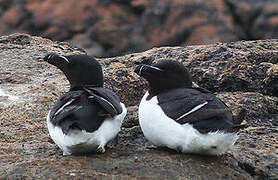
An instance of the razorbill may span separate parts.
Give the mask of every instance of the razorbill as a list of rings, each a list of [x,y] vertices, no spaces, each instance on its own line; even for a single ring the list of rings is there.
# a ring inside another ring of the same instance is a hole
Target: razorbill
[[[192,80],[191,75],[187,69],[179,62],[171,60],[162,60],[153,65],[142,64],[136,67],[135,73],[144,78],[148,81],[149,88],[142,99],[139,106],[139,122],[144,135],[147,139],[155,145],[161,147],[166,147],[180,152],[209,155],[220,155],[224,153],[234,144],[238,137],[237,132],[242,127],[241,123],[246,115],[246,110],[241,110],[238,116],[234,116],[227,106],[211,92],[205,89],[192,87]]]
[[[104,153],[106,143],[116,137],[118,132],[126,115],[127,111],[123,103],[120,102],[119,98],[115,93],[108,89],[103,87],[103,74],[101,66],[98,61],[91,57],[86,55],[80,55],[62,56],[54,53],[50,53],[44,57],[44,60],[60,69],[65,75],[70,83],[70,90],[60,97],[48,114],[47,119],[48,130],[52,139],[62,150],[64,155],[94,152],[92,151]]]

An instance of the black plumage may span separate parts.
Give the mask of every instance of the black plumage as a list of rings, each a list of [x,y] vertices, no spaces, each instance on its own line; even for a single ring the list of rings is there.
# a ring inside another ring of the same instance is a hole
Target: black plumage
[[[100,64],[92,57],[85,55],[81,55],[61,56],[54,53],[51,53],[44,57],[44,60],[60,69],[66,76],[70,83],[71,89],[59,98],[50,112],[50,121],[53,125],[61,127],[64,134],[68,133],[70,129],[77,129],[84,130],[88,132],[93,132],[98,129],[105,119],[121,114],[123,110],[121,106],[119,97],[112,91],[103,87],[103,76]]]
[[[108,89],[104,88],[96,88],[84,87],[83,89],[77,90],[71,90],[60,97],[55,104],[50,113],[50,120],[52,124],[61,127],[63,132],[66,134],[68,133],[69,129],[78,129],[85,130],[88,132],[93,132],[98,129],[105,119],[122,113],[122,108],[118,96],[114,93]]]
[[[159,94],[157,97],[159,104],[165,114],[172,119],[181,124],[187,123],[192,124],[195,129],[202,133],[214,132],[219,130],[222,131],[232,132],[237,130],[240,126],[238,124],[234,124],[234,117],[231,112],[228,108],[221,100],[211,93],[206,91],[201,93],[200,89],[188,88],[180,88],[176,89],[170,90],[164,93]],[[204,106],[191,113],[189,112],[199,105],[203,105]],[[184,116],[187,112],[189,114],[183,117]]]
[[[201,133],[205,133],[219,131],[233,132],[245,126],[240,125],[246,114],[246,110],[243,109],[238,116],[234,116],[226,104],[209,91],[202,88],[192,88],[192,79],[188,70],[180,63],[176,61],[167,60],[163,60],[152,66],[143,64],[138,66],[135,70],[135,72],[146,79],[149,83],[149,95],[146,100],[151,100],[154,96],[157,96],[158,104],[166,115],[177,122],[181,124],[189,123],[190,124]]]

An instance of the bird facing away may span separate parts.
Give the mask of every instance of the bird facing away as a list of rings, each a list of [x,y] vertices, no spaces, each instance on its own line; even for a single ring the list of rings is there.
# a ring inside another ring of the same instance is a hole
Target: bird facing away
[[[208,90],[201,88],[193,88],[191,75],[187,69],[179,62],[171,60],[162,60],[153,65],[142,64],[136,67],[135,73],[144,78],[148,81],[149,88],[142,99],[139,106],[139,122],[144,135],[147,139],[155,145],[161,147],[166,147],[180,152],[209,155],[220,155],[224,153],[234,144],[238,137],[237,132],[242,127],[241,123],[246,115],[246,111],[242,110],[236,118],[224,103]]]
[[[51,137],[56,144],[62,149],[64,155],[78,154],[82,153],[97,152],[105,153],[105,144],[117,136],[127,111],[123,103],[120,102],[119,98],[115,93],[108,89],[103,87],[103,74],[101,66],[98,61],[91,57],[86,55],[80,55],[62,56],[54,53],[50,53],[44,57],[44,60],[60,69],[65,75],[70,83],[70,90],[60,97],[49,112],[47,118],[48,129]]]

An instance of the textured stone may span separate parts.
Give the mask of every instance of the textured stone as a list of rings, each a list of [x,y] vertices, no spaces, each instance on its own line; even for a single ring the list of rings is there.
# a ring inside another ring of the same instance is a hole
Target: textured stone
[[[278,2],[274,0],[265,0],[267,1],[257,0],[253,1],[247,0],[223,0],[227,8],[232,16],[234,27],[235,32],[238,38],[248,40],[264,39],[271,38],[277,38],[277,22]]]
[[[7,95],[0,95],[0,179],[32,178],[53,179],[82,179],[86,178],[121,179],[141,178],[146,179],[267,179],[274,179],[278,177],[277,170],[278,158],[277,145],[278,125],[277,121],[278,99],[274,84],[277,77],[276,67],[278,44],[276,40],[256,41],[243,41],[234,43],[199,46],[154,48],[144,52],[109,58],[98,58],[103,67],[105,78],[105,86],[111,88],[117,92],[128,108],[128,114],[117,139],[109,144],[104,154],[90,154],[82,156],[62,156],[61,150],[53,143],[48,134],[45,117],[57,98],[70,87],[63,73],[41,59],[49,52],[55,52],[61,54],[81,54],[86,53],[81,49],[73,47],[66,43],[54,42],[46,39],[25,34],[14,34],[0,37],[0,68],[0,90],[4,91]],[[181,154],[170,151],[149,148],[151,144],[144,138],[138,122],[138,104],[147,86],[146,81],[138,77],[133,71],[134,67],[142,62],[151,64],[162,59],[170,59],[179,61],[189,68],[197,85],[210,89],[230,107],[235,115],[242,107],[248,110],[246,121],[250,127],[240,131],[240,138],[233,149],[223,156],[213,157]],[[8,95],[17,97],[13,100]]]

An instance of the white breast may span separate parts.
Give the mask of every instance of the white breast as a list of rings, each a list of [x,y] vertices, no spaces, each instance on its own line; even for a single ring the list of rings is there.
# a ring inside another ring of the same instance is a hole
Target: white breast
[[[65,155],[69,155],[73,153],[84,153],[94,151],[100,146],[104,147],[109,141],[116,137],[117,134],[120,130],[123,121],[126,115],[127,111],[124,105],[124,104],[121,103],[122,109],[123,107],[123,112],[113,118],[109,118],[105,119],[101,126],[100,125],[99,129],[91,133],[84,131],[86,130],[79,131],[81,130],[70,130],[68,134],[66,135],[63,133],[61,128],[57,126],[54,126],[50,121],[50,117],[49,119],[50,111],[47,117],[47,122],[49,133],[54,142],[59,146],[59,148],[63,150],[63,154]]]
[[[157,146],[165,146],[172,149],[178,150],[185,153],[193,153],[202,154],[217,155],[225,153],[229,149],[231,145],[233,145],[237,138],[237,134],[231,133],[216,132],[205,134],[201,134],[189,124],[182,125],[167,117],[158,104],[157,97],[155,96],[151,99],[147,101],[146,99],[149,94],[148,91],[142,99],[139,106],[139,122],[144,135],[150,142]]]

